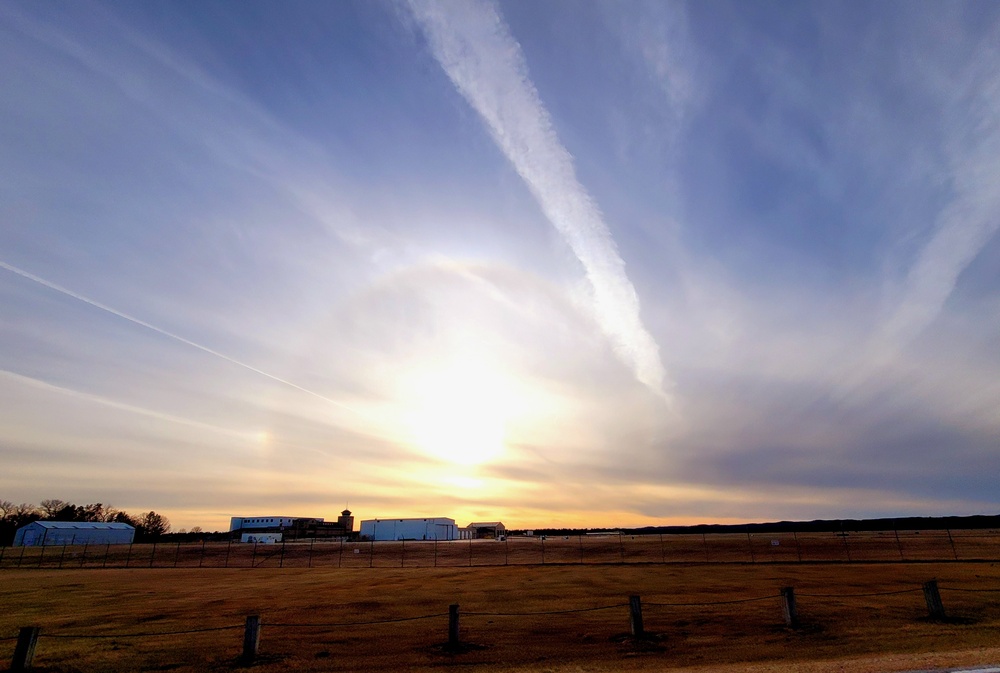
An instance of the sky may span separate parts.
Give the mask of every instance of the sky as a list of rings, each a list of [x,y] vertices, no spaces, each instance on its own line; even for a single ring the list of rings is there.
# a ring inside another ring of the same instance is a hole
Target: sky
[[[0,499],[34,502],[50,498],[164,513],[178,528],[226,529],[230,515],[334,516],[347,505],[358,519],[447,516],[459,522],[501,520],[510,527],[599,527],[889,516],[997,514],[1000,502],[1000,4],[985,2],[575,2],[556,0],[292,3],[153,0],[140,3],[0,2]]]

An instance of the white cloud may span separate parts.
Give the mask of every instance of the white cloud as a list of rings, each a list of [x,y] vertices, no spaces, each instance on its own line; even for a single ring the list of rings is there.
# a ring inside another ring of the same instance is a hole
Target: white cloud
[[[600,326],[611,341],[618,357],[633,369],[636,379],[658,393],[663,393],[666,375],[656,342],[641,322],[638,296],[626,274],[624,263],[600,211],[576,176],[572,157],[558,139],[549,115],[529,77],[522,50],[493,5],[483,2],[449,3],[414,2],[409,5],[425,33],[433,53],[458,90],[484,120],[495,142],[514,166],[539,203],[546,216],[564,238],[585,269],[592,291],[593,308]]]

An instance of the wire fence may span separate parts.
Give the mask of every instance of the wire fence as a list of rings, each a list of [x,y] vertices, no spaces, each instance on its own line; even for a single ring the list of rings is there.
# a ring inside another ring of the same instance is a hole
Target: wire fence
[[[1000,592],[1000,588],[938,587],[937,580],[927,580],[921,587],[910,587],[878,592],[796,593],[793,587],[783,587],[776,593],[739,599],[683,601],[642,600],[638,595],[629,596],[627,602],[555,610],[497,611],[472,610],[463,612],[458,604],[450,605],[448,611],[410,616],[326,622],[267,622],[258,615],[247,616],[245,623],[150,632],[146,631],[111,633],[63,633],[34,626],[22,626],[17,635],[0,637],[0,642],[16,641],[10,670],[26,670],[31,667],[40,639],[86,640],[109,640],[121,641],[172,637],[177,644],[177,636],[243,630],[243,644],[240,660],[245,664],[253,663],[259,655],[262,632],[266,629],[334,630],[355,627],[393,624],[440,619],[442,627],[447,617],[447,633],[441,628],[439,645],[457,654],[465,651],[469,645],[462,637],[460,618],[510,617],[533,618],[617,611],[609,620],[629,629],[627,636],[637,641],[655,639],[661,635],[654,631],[662,617],[659,608],[700,608],[772,601],[780,608],[764,619],[772,624],[781,622],[790,634],[801,628],[798,599],[836,598],[846,600],[896,596],[913,593],[923,593],[927,614],[922,619],[929,622],[948,622],[953,616],[946,616],[940,592],[960,592],[966,594],[992,594]],[[645,627],[644,608],[654,608],[654,630]],[[476,627],[476,637],[481,640],[489,637],[490,630],[481,626]],[[532,621],[530,629],[538,629],[537,622]]]
[[[385,567],[461,567],[466,566],[709,563],[905,562],[924,561],[1000,561],[1000,530],[934,531],[898,531],[807,533],[600,535],[511,537],[497,540],[413,541],[380,542],[348,540],[322,541],[313,540],[285,541],[275,544],[227,542],[185,542],[119,545],[107,544],[84,544],[35,547],[0,547],[0,569],[23,568],[260,568],[313,567],[380,568]]]

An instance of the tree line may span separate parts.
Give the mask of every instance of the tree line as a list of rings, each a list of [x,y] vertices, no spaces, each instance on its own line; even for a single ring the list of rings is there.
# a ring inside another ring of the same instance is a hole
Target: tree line
[[[0,499],[0,545],[11,545],[17,529],[36,521],[89,522],[124,523],[133,526],[136,531],[136,541],[147,541],[156,539],[170,531],[171,526],[167,517],[152,511],[134,515],[109,505],[98,503],[79,505],[57,499],[42,500],[39,506],[27,503],[14,504],[10,501]]]

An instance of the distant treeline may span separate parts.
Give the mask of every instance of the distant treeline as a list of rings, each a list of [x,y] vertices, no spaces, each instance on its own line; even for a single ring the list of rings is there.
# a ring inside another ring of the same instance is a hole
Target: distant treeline
[[[133,526],[136,530],[136,541],[150,541],[155,540],[170,532],[170,522],[166,517],[153,511],[134,515],[101,503],[94,503],[80,506],[58,499],[42,500],[39,506],[27,503],[14,504],[10,501],[0,499],[0,545],[6,546],[12,544],[17,529],[35,521],[92,522],[123,523]]]
[[[975,515],[968,516],[880,518],[876,519],[848,519],[801,521],[786,521],[763,523],[733,524],[703,524],[688,526],[650,526],[638,528],[599,528],[577,529],[539,528],[533,529],[534,535],[574,535],[601,532],[619,532],[636,535],[653,534],[721,534],[730,533],[833,532],[911,530],[956,530],[1000,528],[1000,515]],[[515,534],[523,531],[510,530]]]

